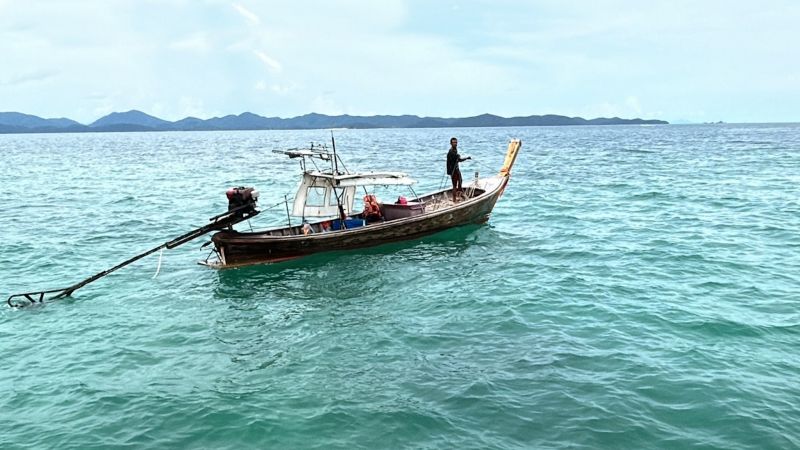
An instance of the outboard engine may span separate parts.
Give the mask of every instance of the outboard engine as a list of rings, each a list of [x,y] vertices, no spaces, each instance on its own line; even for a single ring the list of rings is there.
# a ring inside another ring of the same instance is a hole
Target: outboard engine
[[[237,211],[237,214],[242,214],[249,213],[255,210],[256,203],[260,193],[253,187],[242,187],[234,187],[227,190],[226,195],[228,199],[228,212]]]

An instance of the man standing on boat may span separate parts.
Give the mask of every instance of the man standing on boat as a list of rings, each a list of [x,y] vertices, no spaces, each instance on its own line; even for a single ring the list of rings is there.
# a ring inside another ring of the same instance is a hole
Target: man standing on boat
[[[462,187],[462,179],[459,167],[459,163],[470,159],[472,158],[468,156],[463,158],[457,153],[457,146],[458,140],[453,136],[450,141],[451,146],[447,156],[447,162],[446,166],[447,174],[451,176],[453,188],[453,201],[457,203]]]

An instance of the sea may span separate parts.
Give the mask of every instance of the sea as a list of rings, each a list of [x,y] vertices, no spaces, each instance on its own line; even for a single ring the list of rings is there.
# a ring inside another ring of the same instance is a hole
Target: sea
[[[287,223],[285,200],[293,198],[300,176],[299,162],[272,151],[334,142],[348,170],[400,170],[416,178],[418,195],[448,185],[444,173],[449,138],[458,137],[465,180],[497,173],[512,137],[523,142],[509,185],[487,224],[454,229],[421,239],[363,250],[323,254],[279,264],[216,271],[197,263],[209,256],[208,237],[145,258],[75,292],[72,297],[21,310],[0,305],[0,447],[4,449],[71,449],[420,448],[424,449],[675,448],[761,449],[800,448],[800,141],[799,124],[698,125],[52,134],[0,135],[0,301],[14,293],[66,287],[201,225],[227,208],[225,190],[232,186],[256,186],[263,213],[239,229],[258,229]],[[406,193],[380,193],[385,201]]]

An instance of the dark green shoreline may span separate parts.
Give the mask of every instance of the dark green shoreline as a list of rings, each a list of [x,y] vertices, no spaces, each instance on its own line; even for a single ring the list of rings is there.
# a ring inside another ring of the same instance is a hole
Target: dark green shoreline
[[[537,115],[507,118],[489,114],[462,118],[421,117],[413,115],[393,116],[389,115],[363,116],[340,115],[334,116],[313,113],[291,118],[266,117],[248,112],[203,120],[191,117],[171,122],[132,109],[127,112],[110,114],[88,125],[81,124],[70,119],[47,119],[15,112],[0,112],[0,134],[23,133],[70,133],[95,132],[187,131],[252,130],[296,130],[342,128],[359,129],[392,128],[449,128],[474,127],[553,126],[669,124],[662,120],[607,118],[588,119],[555,115]]]

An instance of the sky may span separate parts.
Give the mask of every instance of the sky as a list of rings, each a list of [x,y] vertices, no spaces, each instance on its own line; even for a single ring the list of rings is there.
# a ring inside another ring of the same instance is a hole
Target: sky
[[[507,117],[546,114],[593,117],[654,118],[680,122],[800,122],[800,1],[636,0],[471,0],[318,0],[267,1],[167,0],[0,0],[0,111],[18,111],[45,117],[68,117],[87,124],[113,111],[136,109],[171,121],[194,115],[202,119],[247,111],[270,117],[292,117],[312,112],[335,115],[413,114],[422,116],[461,117],[490,113]]]

